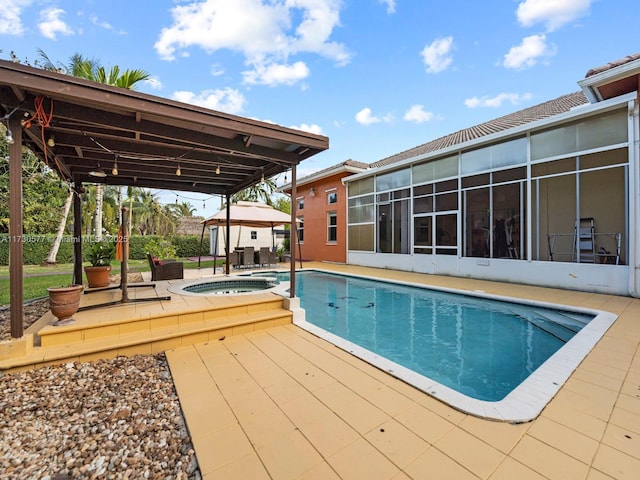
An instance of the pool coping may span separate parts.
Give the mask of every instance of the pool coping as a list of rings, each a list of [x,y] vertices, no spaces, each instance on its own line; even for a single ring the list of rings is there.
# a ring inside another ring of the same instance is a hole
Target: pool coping
[[[555,303],[490,294],[480,290],[470,291],[403,281],[343,273],[314,268],[305,270],[311,270],[332,274],[385,282],[481,298],[512,302],[521,304],[589,314],[596,316],[571,339],[545,361],[503,399],[498,401],[488,401],[475,399],[439,383],[312,324],[306,321],[303,315],[295,315],[293,323],[303,329],[329,342],[406,383],[462,412],[485,419],[513,423],[525,423],[537,418],[544,408],[548,404],[618,317],[610,312]]]

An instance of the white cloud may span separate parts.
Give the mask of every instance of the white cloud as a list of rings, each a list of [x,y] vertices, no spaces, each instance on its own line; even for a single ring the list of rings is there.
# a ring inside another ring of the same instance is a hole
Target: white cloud
[[[173,25],[162,30],[154,46],[157,52],[163,59],[172,60],[190,47],[199,47],[209,52],[224,49],[240,52],[245,56],[247,65],[252,66],[254,71],[249,80],[256,83],[270,83],[265,79],[259,79],[260,73],[273,74],[272,65],[287,65],[289,57],[301,53],[314,53],[333,60],[340,66],[349,63],[350,55],[343,44],[329,41],[334,28],[339,27],[339,15],[342,4],[341,0],[290,0],[285,2],[266,0],[205,0],[177,5],[172,9]],[[285,75],[287,83],[303,75],[296,65],[292,76]]]
[[[431,120],[434,118],[434,114],[431,112],[425,111],[423,105],[416,104],[410,107],[407,111],[403,117],[405,121],[420,123],[426,122]]]
[[[504,56],[503,66],[512,69],[522,69],[534,66],[541,59],[555,55],[556,51],[554,46],[547,45],[545,34],[525,37],[520,45],[511,48],[508,53]]]
[[[0,0],[0,34],[17,35],[21,35],[25,30],[20,17],[23,8],[29,6],[32,2],[32,0]]]
[[[215,110],[233,114],[238,114],[242,112],[244,107],[245,99],[241,92],[228,87],[224,89],[205,90],[198,94],[188,91],[176,91],[172,96],[173,99],[186,103],[196,105]]]
[[[211,65],[211,75],[215,77],[223,75],[225,72],[224,68],[219,64],[215,63]]]
[[[162,84],[158,77],[151,77],[144,81],[144,83],[146,83],[153,90],[162,90]]]
[[[517,19],[522,26],[527,27],[540,23],[545,24],[548,31],[553,31],[570,22],[589,13],[591,0],[525,0],[518,5],[517,13]]]
[[[387,14],[391,14],[395,13],[396,4],[395,0],[378,0],[379,2],[380,3],[387,6]]]
[[[425,46],[421,53],[424,62],[427,68],[427,72],[432,73],[437,73],[445,70],[452,62],[452,58],[450,54],[453,47],[453,36],[447,36],[449,37],[437,39],[429,45]]]
[[[267,65],[260,63],[254,66],[253,70],[243,71],[243,79],[246,84],[262,84],[272,86],[280,84],[292,85],[308,77],[310,72],[308,67],[304,62],[298,61],[292,65],[278,64],[273,64]]]
[[[469,108],[487,107],[496,108],[502,106],[503,102],[508,102],[513,105],[517,105],[521,103],[532,99],[532,94],[530,93],[521,94],[511,93],[501,93],[493,97],[484,96],[482,97],[473,97],[465,100],[465,105]]]
[[[322,129],[319,125],[315,124],[311,124],[311,125],[303,123],[299,126],[294,126],[288,127],[295,129],[314,134],[320,135],[324,135],[324,133]]]
[[[387,123],[393,121],[393,115],[389,113],[381,117],[375,116],[372,114],[372,110],[368,107],[365,107],[354,116],[357,122],[363,125],[370,125],[376,123],[384,122]]]
[[[58,34],[66,36],[74,34],[73,30],[60,18],[66,13],[64,10],[57,8],[49,8],[41,11],[38,27],[42,35],[55,41]]]

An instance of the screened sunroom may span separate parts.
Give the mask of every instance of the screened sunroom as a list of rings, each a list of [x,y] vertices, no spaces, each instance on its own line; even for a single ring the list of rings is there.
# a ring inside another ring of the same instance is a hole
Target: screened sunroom
[[[637,175],[637,159],[633,148],[638,117],[636,95],[629,94],[593,105],[585,103],[563,113],[387,165],[345,179],[348,189],[348,261],[352,264],[397,268],[421,272],[474,277],[615,293],[628,293],[631,219],[636,209],[631,201],[635,188],[631,178]]]

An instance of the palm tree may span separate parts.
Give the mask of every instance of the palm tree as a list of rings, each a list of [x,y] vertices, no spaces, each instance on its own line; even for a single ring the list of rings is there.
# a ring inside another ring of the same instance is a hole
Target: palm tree
[[[128,69],[121,73],[118,65],[114,66],[108,71],[102,66],[98,60],[85,58],[81,54],[75,53],[70,59],[68,65],[59,64],[54,64],[49,58],[44,51],[38,49],[42,61],[38,64],[45,70],[54,71],[104,84],[130,89],[135,89],[136,84],[150,78],[150,74],[144,70],[136,69],[132,70]],[[103,188],[102,184],[98,184],[97,189],[96,202],[95,231],[98,238],[102,237]],[[67,220],[68,210],[61,220],[60,224],[65,225]],[[48,260],[55,259],[55,253],[52,248]],[[63,231],[63,228],[59,228],[59,232]]]
[[[236,203],[239,201],[252,201],[257,202],[262,201],[268,205],[273,207],[273,199],[272,197],[277,188],[275,181],[270,178],[259,183],[246,188],[231,197],[231,203]]]
[[[197,210],[194,206],[187,202],[182,202],[171,205],[168,205],[172,212],[178,217],[192,217]]]

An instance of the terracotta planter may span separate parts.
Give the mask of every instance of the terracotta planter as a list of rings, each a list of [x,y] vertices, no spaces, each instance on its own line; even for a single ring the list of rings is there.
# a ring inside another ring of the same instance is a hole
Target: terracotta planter
[[[54,325],[66,325],[74,322],[73,316],[79,308],[80,298],[83,289],[83,285],[74,285],[66,287],[56,287],[48,288],[50,309],[53,314],[58,320]]]
[[[89,288],[93,288],[104,287],[109,286],[109,281],[111,266],[88,266],[84,268]]]

